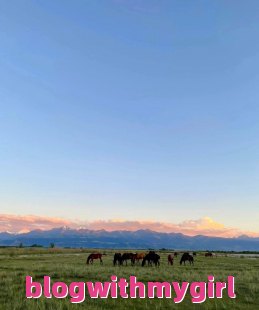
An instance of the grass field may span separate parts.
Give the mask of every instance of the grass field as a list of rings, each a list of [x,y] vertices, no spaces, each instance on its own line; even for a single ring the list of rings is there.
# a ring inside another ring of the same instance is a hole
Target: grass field
[[[158,252],[161,256],[161,264],[159,268],[152,267],[130,266],[112,267],[113,251],[108,250],[104,251],[107,255],[102,266],[97,262],[92,265],[85,265],[86,257],[91,251],[75,249],[64,249],[2,248],[0,252],[0,309],[84,309],[157,309],[259,309],[259,258],[218,256],[217,258],[205,258],[203,254],[198,253],[193,267],[188,265],[184,266],[179,265],[179,255],[173,266],[167,266],[167,252]],[[68,284],[73,281],[109,281],[112,274],[128,279],[130,275],[136,276],[138,280],[143,282],[152,281],[190,281],[207,281],[207,276],[211,274],[215,276],[215,281],[226,281],[228,275],[235,275],[235,291],[237,295],[237,299],[231,299],[225,294],[223,299],[207,299],[203,304],[192,304],[189,295],[181,304],[174,304],[173,299],[147,299],[125,299],[121,298],[115,299],[90,299],[87,295],[84,302],[79,304],[71,304],[68,299],[47,299],[43,296],[39,299],[25,299],[25,275],[31,275],[34,281],[42,282],[44,275],[49,275],[53,281],[63,281]]]

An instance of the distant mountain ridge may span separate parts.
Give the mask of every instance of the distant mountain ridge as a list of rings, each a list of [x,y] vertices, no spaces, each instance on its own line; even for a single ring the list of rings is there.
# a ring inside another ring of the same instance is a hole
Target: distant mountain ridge
[[[146,249],[150,248],[157,249],[163,248],[185,250],[183,249],[194,250],[204,250],[245,251],[259,251],[259,238],[254,238],[242,235],[236,238],[208,237],[203,235],[189,236],[179,233],[165,233],[157,232],[147,229],[132,231],[127,231],[121,230],[115,231],[80,229],[72,229],[68,227],[61,227],[48,230],[34,230],[26,233],[16,234],[12,234],[8,232],[4,232],[0,233],[0,246],[16,246],[21,243],[25,246],[30,246],[34,244],[38,244],[44,246],[48,246],[53,242],[57,247],[110,248],[117,249],[121,248],[128,249]]]

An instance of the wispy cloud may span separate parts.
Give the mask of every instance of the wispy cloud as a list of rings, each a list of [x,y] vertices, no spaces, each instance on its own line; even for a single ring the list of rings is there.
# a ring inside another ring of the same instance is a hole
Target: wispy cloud
[[[180,223],[171,223],[152,221],[130,221],[121,219],[103,220],[98,220],[89,222],[85,221],[76,221],[59,218],[29,215],[25,216],[20,215],[0,214],[0,231],[6,231],[18,233],[22,232],[26,232],[37,229],[46,230],[62,226],[68,226],[72,228],[85,228],[95,230],[104,229],[108,231],[121,230],[126,230],[133,231],[141,229],[148,229],[160,232],[174,232],[181,233],[192,236],[200,234],[210,236],[231,237],[235,237],[244,234],[255,237],[259,237],[259,232],[242,231],[240,229],[229,227],[217,222],[210,218],[206,217],[196,220],[187,220]]]

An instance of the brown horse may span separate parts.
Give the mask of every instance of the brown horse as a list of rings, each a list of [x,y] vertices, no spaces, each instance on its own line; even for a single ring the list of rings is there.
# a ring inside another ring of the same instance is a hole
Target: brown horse
[[[173,265],[174,258],[173,257],[170,253],[168,256],[168,263],[169,265]]]
[[[176,252],[174,252],[174,257],[177,257],[178,255],[178,253]]]
[[[205,255],[205,257],[213,257],[213,253],[211,252],[206,252]]]
[[[143,260],[147,253],[135,253],[133,257],[133,263],[137,262],[138,263],[141,261],[139,260]]]
[[[93,264],[93,260],[98,259],[100,260],[100,264],[103,264],[102,257],[104,254],[98,253],[93,253],[89,255],[87,259],[86,264],[90,264],[89,263]]]

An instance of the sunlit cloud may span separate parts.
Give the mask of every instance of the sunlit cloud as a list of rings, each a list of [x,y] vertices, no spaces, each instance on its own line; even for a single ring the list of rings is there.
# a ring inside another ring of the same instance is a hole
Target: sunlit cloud
[[[71,221],[64,219],[57,218],[51,217],[47,217],[31,215],[24,215],[26,216],[18,215],[4,214],[0,214],[0,231],[5,231],[17,233],[22,233],[37,229],[48,230],[56,227],[63,226],[69,226],[71,223]]]
[[[159,232],[163,232],[170,233],[168,232],[180,233],[192,236],[197,235],[215,236],[224,237],[234,237],[239,236],[245,234],[249,236],[254,237],[259,236],[259,232],[251,232],[243,231],[239,229],[235,228],[227,227],[220,223],[219,223],[208,217],[206,217],[196,220],[190,220],[175,224],[176,223],[171,223],[151,221],[137,221],[115,220],[100,220],[87,223],[86,227],[90,229],[104,229],[108,231],[119,230],[128,230],[133,231],[141,229],[148,229]]]
[[[192,236],[197,235],[215,236],[222,237],[236,237],[244,234],[253,237],[259,237],[259,232],[244,231],[236,228],[228,227],[220,223],[219,223],[208,217],[204,217],[197,220],[187,220],[180,223],[170,223],[154,221],[132,221],[119,219],[88,221],[83,221],[69,220],[60,218],[37,216],[32,215],[24,216],[20,215],[0,214],[0,231],[8,231],[14,233],[22,233],[37,229],[46,230],[63,226],[67,226],[76,229],[105,230],[109,231],[122,230],[134,231],[142,229],[149,229],[155,231],[168,233],[172,232],[176,233],[180,233]]]

